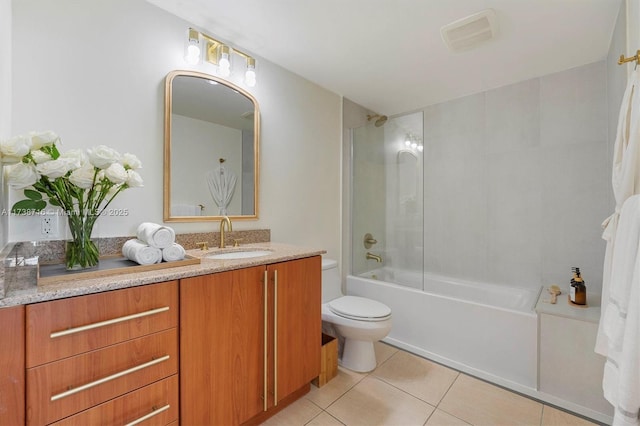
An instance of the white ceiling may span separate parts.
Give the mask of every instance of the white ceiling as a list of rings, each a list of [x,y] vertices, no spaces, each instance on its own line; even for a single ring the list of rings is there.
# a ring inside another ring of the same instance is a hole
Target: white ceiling
[[[357,103],[382,114],[392,115],[412,111],[432,104],[604,59],[607,53],[621,0],[261,0],[147,0],[192,23],[198,28],[239,48],[275,63]],[[447,50],[440,36],[439,27],[487,8],[495,9],[500,32],[496,39],[468,52],[455,54]]]

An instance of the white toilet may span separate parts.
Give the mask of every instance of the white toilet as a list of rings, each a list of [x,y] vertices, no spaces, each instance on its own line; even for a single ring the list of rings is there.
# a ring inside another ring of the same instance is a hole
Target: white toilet
[[[322,320],[332,324],[339,336],[344,338],[342,356],[339,361],[340,365],[351,370],[359,372],[369,372],[377,367],[373,343],[385,337],[391,329],[391,309],[384,304],[367,298],[352,296],[343,296],[341,289],[341,279],[337,266],[337,261],[329,259],[322,259]]]

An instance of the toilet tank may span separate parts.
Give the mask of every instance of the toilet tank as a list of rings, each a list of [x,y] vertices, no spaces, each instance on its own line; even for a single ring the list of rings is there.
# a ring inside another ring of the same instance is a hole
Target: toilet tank
[[[326,303],[337,298],[342,296],[341,279],[338,268],[338,264],[336,260],[323,258],[322,263],[322,303]]]

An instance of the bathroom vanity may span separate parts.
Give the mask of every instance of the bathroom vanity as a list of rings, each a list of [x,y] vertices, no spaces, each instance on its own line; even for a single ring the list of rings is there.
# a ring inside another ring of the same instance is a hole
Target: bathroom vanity
[[[321,251],[263,242],[271,254],[249,259],[217,260],[203,259],[201,264],[119,276],[76,281],[18,292],[0,300],[0,318],[7,326],[0,333],[3,344],[15,348],[0,355],[0,424],[129,424],[148,419],[155,424],[230,424],[259,423],[308,391],[312,380],[319,375],[321,336]]]

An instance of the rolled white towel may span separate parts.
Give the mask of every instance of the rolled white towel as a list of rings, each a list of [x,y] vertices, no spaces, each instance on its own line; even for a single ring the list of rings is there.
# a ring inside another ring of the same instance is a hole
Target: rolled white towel
[[[176,261],[184,259],[185,255],[185,249],[180,245],[176,243],[168,247],[162,249],[162,256],[163,260],[167,262]]]
[[[152,247],[137,239],[132,239],[125,242],[122,248],[122,254],[128,259],[142,265],[146,265],[158,263],[162,262],[162,252],[160,249]]]
[[[140,224],[137,230],[137,238],[152,247],[155,247],[161,249],[171,246],[175,241],[175,232],[172,228],[149,222],[145,222]]]

